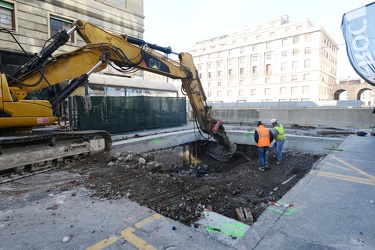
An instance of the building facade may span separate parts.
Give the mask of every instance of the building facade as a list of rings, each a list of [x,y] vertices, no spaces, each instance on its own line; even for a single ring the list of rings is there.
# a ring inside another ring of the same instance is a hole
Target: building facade
[[[86,0],[82,1],[62,0],[0,0],[0,28],[5,28],[11,32],[0,32],[0,49],[10,51],[22,51],[22,47],[25,51],[33,54],[39,52],[45,45],[46,41],[60,30],[63,29],[69,30],[76,20],[83,20],[94,24],[103,29],[112,33],[125,34],[142,39],[144,30],[143,0]],[[57,50],[56,53],[62,53],[74,50],[85,45],[85,43],[76,32],[71,37],[69,42]],[[109,73],[114,70],[110,67],[105,70]],[[141,71],[136,73],[141,77],[144,77]]]
[[[333,86],[336,82],[336,77],[338,46],[325,30],[321,26],[316,26],[309,20],[290,22],[288,15],[252,26],[247,26],[233,32],[196,43],[190,52],[193,56],[204,88],[209,102],[253,102],[276,101],[316,101],[333,100]]]

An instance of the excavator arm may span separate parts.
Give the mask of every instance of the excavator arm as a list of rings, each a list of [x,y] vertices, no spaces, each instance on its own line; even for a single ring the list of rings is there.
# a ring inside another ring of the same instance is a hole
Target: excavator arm
[[[8,80],[9,91],[17,102],[7,102],[8,109],[13,105],[12,109],[16,114],[20,103],[30,104],[30,100],[24,100],[28,93],[51,86],[67,80],[74,79],[57,97],[52,97],[49,103],[45,101],[38,107],[33,107],[33,112],[39,111],[36,116],[49,118],[45,120],[47,125],[56,120],[50,110],[56,110],[60,103],[77,88],[88,81],[88,77],[91,73],[103,70],[109,64],[119,70],[125,70],[131,68],[144,70],[175,79],[180,79],[184,91],[187,95],[201,130],[205,133],[214,137],[224,148],[225,153],[221,150],[220,154],[226,154],[226,158],[233,156],[237,148],[229,139],[221,121],[213,118],[211,112],[211,107],[206,104],[206,97],[191,55],[187,53],[178,54],[179,62],[175,61],[156,51],[157,50],[166,53],[171,53],[171,49],[147,43],[140,39],[124,35],[117,35],[109,33],[90,23],[78,20],[72,30],[67,32],[69,34],[76,30],[83,39],[88,44],[74,51],[52,56],[53,51],[57,50],[67,40],[66,35],[58,35],[54,43],[40,52],[38,56],[15,72]],[[16,126],[14,122],[11,126]]]
[[[108,41],[114,46],[125,53],[126,58],[133,58],[130,62],[131,65],[137,68],[162,75],[175,79],[180,79],[184,90],[188,97],[193,110],[202,131],[213,136],[227,151],[231,157],[237,150],[236,145],[229,140],[221,120],[215,120],[212,116],[211,111],[212,107],[206,104],[206,96],[198,75],[198,72],[194,64],[192,56],[188,53],[179,53],[179,62],[175,62],[155,51],[147,48],[152,48],[167,53],[172,53],[170,47],[165,48],[150,44],[136,38],[128,36],[111,34],[90,23],[78,20],[76,24],[78,34],[84,39],[87,44],[92,44],[99,43],[103,41]],[[211,153],[213,155],[223,155],[223,151],[219,153]]]

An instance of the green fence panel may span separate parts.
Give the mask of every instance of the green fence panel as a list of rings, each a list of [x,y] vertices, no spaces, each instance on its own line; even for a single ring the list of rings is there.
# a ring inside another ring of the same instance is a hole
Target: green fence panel
[[[77,96],[74,98],[77,105],[78,116],[77,127],[78,130],[105,130],[111,133],[117,133],[156,128],[161,128],[175,126],[179,126],[187,123],[186,112],[186,98],[168,97],[156,97],[136,96],[132,97],[86,96]]]

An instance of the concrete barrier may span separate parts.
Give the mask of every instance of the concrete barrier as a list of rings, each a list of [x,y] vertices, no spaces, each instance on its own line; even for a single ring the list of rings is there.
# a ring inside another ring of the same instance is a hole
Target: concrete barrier
[[[197,130],[185,130],[181,131],[162,134],[156,134],[139,138],[135,138],[113,142],[111,152],[114,153],[128,151],[136,153],[141,153],[164,149],[181,145],[203,139]],[[344,138],[329,138],[306,136],[299,136],[286,134],[287,138],[283,148],[286,150],[290,150],[296,152],[301,152],[323,154],[329,153],[333,150],[338,150],[339,145],[343,142]],[[233,143],[245,145],[251,145],[256,146],[254,139],[254,133],[246,130],[227,130],[227,135]]]
[[[283,124],[296,124],[306,126],[342,128],[371,128],[375,126],[375,115],[372,111],[372,109],[358,108],[354,109],[344,108],[289,108],[291,109],[283,108],[253,109],[222,109],[219,108],[212,110],[212,114],[215,119],[220,119],[225,123],[247,123],[254,124],[259,120],[266,124],[269,123],[272,118],[276,118]]]

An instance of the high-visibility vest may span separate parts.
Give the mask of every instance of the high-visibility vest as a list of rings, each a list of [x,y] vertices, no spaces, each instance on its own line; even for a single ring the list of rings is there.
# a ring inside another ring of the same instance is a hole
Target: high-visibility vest
[[[285,140],[286,138],[285,133],[284,135],[284,130],[283,125],[279,124],[273,128],[278,131],[278,133],[275,139],[276,140]]]
[[[256,130],[258,133],[258,147],[262,147],[269,146],[270,144],[270,132],[268,128],[266,128],[262,125],[260,125]]]

